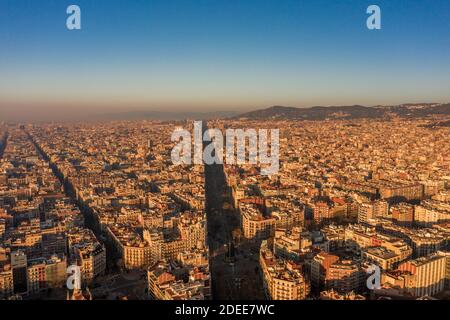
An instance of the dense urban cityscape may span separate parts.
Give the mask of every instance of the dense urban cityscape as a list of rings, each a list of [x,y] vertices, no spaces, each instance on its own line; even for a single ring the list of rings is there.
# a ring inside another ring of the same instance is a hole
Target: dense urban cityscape
[[[450,299],[450,126],[437,124],[449,120],[448,116],[430,117],[346,118],[338,114],[333,118],[315,121],[270,117],[255,120],[247,117],[204,120],[204,127],[221,129],[275,128],[280,130],[280,168],[277,174],[261,175],[261,166],[253,164],[213,164],[173,165],[171,133],[177,128],[193,129],[193,121],[159,121],[153,120],[86,122],[18,123],[2,122],[0,131],[0,299],[17,300],[50,299],[87,300],[110,299],[165,300],[255,299],[260,300],[306,300]],[[67,288],[67,268],[78,265],[81,275],[81,287]],[[374,265],[381,271],[379,287],[367,288],[367,280]]]
[[[176,320],[252,318],[272,320],[309,317],[359,319],[371,316],[403,319],[423,313],[423,319],[449,315],[450,289],[450,0],[359,0],[174,0],[36,1],[0,0],[0,304],[2,313],[26,319],[75,316],[107,319],[143,317]]]

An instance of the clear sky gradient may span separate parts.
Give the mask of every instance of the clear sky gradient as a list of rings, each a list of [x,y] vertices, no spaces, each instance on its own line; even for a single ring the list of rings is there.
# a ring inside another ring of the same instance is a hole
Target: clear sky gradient
[[[11,119],[133,110],[156,110],[179,111],[249,110],[274,105],[296,106],[358,104],[370,105],[428,101],[433,102],[450,102],[450,0],[162,0],[0,0],[0,119]],[[366,28],[366,9],[371,4],[380,5],[382,12],[382,30],[372,32]],[[82,13],[82,31],[66,30],[66,8],[71,4],[80,5]]]

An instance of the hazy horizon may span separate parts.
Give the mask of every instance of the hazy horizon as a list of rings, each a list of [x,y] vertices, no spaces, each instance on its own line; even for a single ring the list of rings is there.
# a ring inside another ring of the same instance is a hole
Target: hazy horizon
[[[450,46],[448,13],[450,9],[450,2],[443,0],[428,2],[419,0],[375,1],[382,9],[382,30],[372,31],[365,28],[366,9],[373,1],[320,0],[310,1],[199,0],[195,2],[176,0],[127,1],[126,6],[120,0],[74,1],[81,8],[82,30],[68,31],[65,26],[67,2],[56,1],[34,2],[22,0],[0,0],[0,111],[0,120],[14,121],[53,120],[107,113],[144,111],[199,112],[232,111],[240,113],[277,105],[300,107],[339,105],[392,105],[423,102],[450,102]]]

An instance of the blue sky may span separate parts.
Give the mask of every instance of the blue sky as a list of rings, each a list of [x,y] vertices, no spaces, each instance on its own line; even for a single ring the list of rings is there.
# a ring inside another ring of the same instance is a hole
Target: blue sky
[[[150,109],[155,110],[248,110],[277,104],[302,107],[314,105],[355,104],[369,105],[426,101],[450,102],[450,1],[446,0],[137,0],[0,0],[0,116],[7,118],[22,117],[30,114],[96,112]],[[69,32],[66,28],[66,8],[71,4],[80,5],[82,15],[82,30]],[[366,8],[371,4],[379,5],[382,11],[382,30],[371,31],[366,28]]]

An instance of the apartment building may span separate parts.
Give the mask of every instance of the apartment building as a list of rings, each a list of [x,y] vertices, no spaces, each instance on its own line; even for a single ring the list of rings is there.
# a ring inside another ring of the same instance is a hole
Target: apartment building
[[[264,287],[267,297],[273,300],[302,300],[306,298],[310,291],[310,287],[301,271],[301,266],[293,262],[275,257],[272,251],[267,246],[267,242],[264,241],[261,246],[259,259],[262,272]]]

